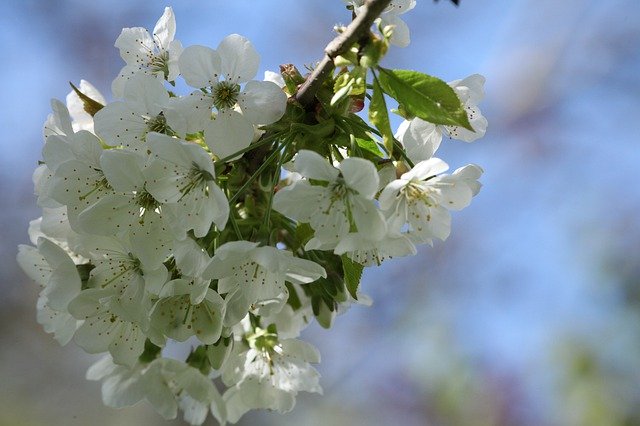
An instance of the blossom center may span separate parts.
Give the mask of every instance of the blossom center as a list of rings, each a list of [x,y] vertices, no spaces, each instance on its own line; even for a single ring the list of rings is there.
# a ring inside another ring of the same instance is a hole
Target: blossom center
[[[165,116],[162,110],[157,116],[150,118],[146,118],[147,130],[149,132],[155,132],[171,136],[175,135],[175,133],[168,124]]]
[[[166,80],[169,74],[169,69],[168,65],[169,59],[169,54],[167,51],[159,49],[159,54],[150,54],[149,59],[147,65],[149,69],[154,73],[158,72],[162,72]]]
[[[238,84],[227,81],[222,81],[217,84],[213,89],[212,93],[214,106],[219,110],[224,109],[232,108],[237,102],[240,91],[240,87]]]
[[[150,193],[145,190],[142,190],[136,194],[135,200],[136,204],[146,211],[150,211],[154,210],[159,207],[159,203]]]

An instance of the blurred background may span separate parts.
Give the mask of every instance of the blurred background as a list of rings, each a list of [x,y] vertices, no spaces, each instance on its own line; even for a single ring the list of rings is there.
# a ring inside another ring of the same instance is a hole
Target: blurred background
[[[253,413],[242,418],[242,425],[519,425],[640,425],[640,187],[633,174],[640,162],[640,3],[636,0],[462,0],[459,9],[447,1],[418,0],[418,6],[406,16],[413,42],[407,49],[393,48],[383,64],[390,67],[420,70],[450,81],[478,72],[487,77],[485,101],[480,105],[490,124],[486,137],[473,144],[445,140],[438,154],[454,168],[472,162],[484,166],[483,189],[470,207],[454,215],[450,240],[421,249],[416,257],[397,260],[366,272],[361,289],[375,300],[372,308],[356,306],[338,319],[330,332],[313,325],[301,336],[318,346],[324,358],[319,366],[325,395],[301,395],[292,414]],[[142,26],[151,29],[163,10],[165,2],[134,0],[5,0],[0,15],[0,45],[3,49],[0,125],[6,131],[0,142],[0,242],[0,425],[159,425],[163,420],[145,403],[124,411],[103,407],[98,383],[84,380],[85,369],[96,360],[71,344],[62,349],[35,321],[37,290],[14,262],[18,244],[28,242],[27,223],[38,216],[30,176],[40,158],[42,124],[50,110],[50,98],[64,99],[69,90],[68,81],[89,80],[110,99],[110,83],[123,64],[113,44],[122,27]],[[236,32],[251,38],[262,56],[261,72],[291,62],[300,68],[319,59],[336,23],[348,23],[350,15],[339,0],[178,0],[172,5],[177,17],[177,37],[186,46],[197,43],[215,47],[225,35]]]

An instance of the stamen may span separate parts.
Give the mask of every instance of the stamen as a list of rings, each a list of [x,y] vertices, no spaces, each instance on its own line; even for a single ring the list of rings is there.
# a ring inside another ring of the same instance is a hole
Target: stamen
[[[212,93],[214,106],[219,110],[232,108],[237,102],[238,96],[240,92],[240,85],[226,81],[222,81],[217,84],[213,89]]]

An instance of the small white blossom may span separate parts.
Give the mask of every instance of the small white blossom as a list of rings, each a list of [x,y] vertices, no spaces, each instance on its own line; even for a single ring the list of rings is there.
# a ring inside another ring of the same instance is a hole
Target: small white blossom
[[[256,338],[252,347],[248,348],[238,345],[234,348],[234,352],[222,368],[222,380],[229,388],[223,397],[227,405],[228,420],[232,423],[237,422],[242,415],[251,409],[263,408],[285,413],[294,408],[296,394],[301,391],[323,393],[319,383],[319,374],[309,363],[319,363],[320,356],[316,348],[305,342],[293,339],[272,340],[269,334]]]
[[[473,132],[458,126],[435,125],[418,118],[403,121],[400,125],[395,136],[402,144],[411,160],[416,163],[431,158],[441,144],[443,134],[451,138],[468,142],[474,141],[484,136],[487,128],[487,121],[477,106],[484,96],[484,87],[485,78],[477,73],[464,79],[448,83],[455,91],[466,110]]]
[[[436,157],[420,162],[410,171],[402,175],[400,179],[391,182],[382,192],[379,197],[381,208],[385,211],[390,231],[400,234],[408,223],[407,235],[415,242],[430,243],[432,238],[438,238],[444,240],[449,236],[451,218],[448,210],[459,210],[469,205],[473,195],[472,190],[466,180],[457,175],[439,175],[448,169],[448,165]]]
[[[189,283],[182,279],[177,279],[167,283],[162,290],[151,314],[152,325],[166,336],[177,341],[185,341],[192,336],[196,336],[203,344],[213,344],[219,340],[222,328],[222,322],[225,315],[225,303],[219,294],[208,288],[205,296],[198,304],[191,303]]]
[[[165,221],[178,239],[183,240],[188,230],[193,230],[196,237],[206,236],[213,222],[220,229],[224,229],[229,215],[229,207],[227,198],[215,182],[215,172],[211,158],[200,146],[156,133],[150,133],[147,142],[151,154],[149,162],[144,171],[147,183],[145,188],[157,200],[163,203],[163,214]]]
[[[139,362],[131,366],[127,366],[115,364],[110,356],[106,356],[91,366],[87,372],[87,380],[102,380],[102,394],[104,403],[109,406],[117,408],[131,406],[144,399],[150,402],[156,411],[167,420],[177,418],[178,407],[183,410],[185,421],[192,425],[199,425],[203,423],[211,406],[218,408],[215,413],[218,421],[223,424],[226,415],[222,399],[217,390],[209,378],[196,369],[181,361],[165,358],[158,358],[148,363]]]
[[[123,101],[111,102],[94,115],[94,125],[96,133],[110,146],[123,146],[135,151],[143,152],[145,148],[144,143],[147,133],[156,132],[185,138],[187,134],[203,130],[205,122],[209,120],[208,106],[203,95],[195,93],[181,98],[171,97],[159,79],[141,73],[130,78],[125,85]]]
[[[272,309],[279,310],[287,299],[289,294],[285,285],[286,281],[298,284],[310,283],[321,277],[326,277],[326,271],[320,265],[305,259],[294,257],[291,252],[268,246],[259,247],[257,243],[253,243],[246,241],[236,241],[226,243],[218,248],[208,267],[203,271],[203,277],[211,279],[218,279],[218,292],[226,295],[227,311],[224,323],[228,326],[238,323],[247,313],[252,305],[257,307],[268,304],[273,304]]]
[[[75,332],[74,341],[88,353],[94,354],[104,352],[108,350],[116,363],[129,366],[133,366],[143,351],[146,337],[144,330],[147,329],[145,313],[149,311],[141,290],[126,306],[119,299],[116,292],[110,289],[88,289],[81,292],[69,305],[69,311],[76,319],[84,320],[83,325]]]
[[[277,192],[272,203],[274,209],[292,218],[304,223],[309,223],[315,232],[314,236],[305,246],[306,250],[320,249],[325,250],[335,248],[341,240],[352,232],[366,232],[371,240],[381,239],[385,234],[386,228],[383,216],[372,199],[378,188],[379,177],[373,163],[363,158],[345,158],[337,169],[330,165],[325,159],[315,152],[306,150],[300,150],[295,160],[296,171],[306,178],[295,182]],[[313,184],[311,180],[323,182],[323,184]]]
[[[381,14],[379,19],[382,27],[393,26],[393,32],[390,40],[392,44],[402,47],[407,47],[410,43],[410,35],[409,28],[406,23],[402,20],[400,16],[414,8],[416,4],[416,0],[392,0],[385,10]],[[364,0],[343,0],[347,5],[351,5],[355,13],[358,14],[362,12],[362,8],[364,4]]]
[[[67,206],[68,219],[72,228],[77,232],[85,231],[79,223],[78,217],[82,212],[102,198],[114,193],[103,172],[100,160],[103,150],[97,137],[88,131],[83,130],[66,137],[54,135],[48,137],[43,149],[43,156],[47,167],[52,175],[46,187],[50,197],[63,205]]]
[[[157,22],[151,36],[145,28],[138,27],[130,28],[124,28],[114,44],[119,50],[122,58],[126,64],[112,84],[112,90],[115,97],[121,98],[126,91],[125,86],[132,76],[139,74],[156,75],[168,81],[174,81],[179,73],[177,60],[182,52],[182,45],[178,40],[174,40],[176,28],[175,17],[171,7],[166,7],[163,14]]]
[[[224,38],[215,50],[202,46],[191,46],[185,49],[179,60],[181,73],[187,83],[194,88],[210,88],[210,105],[216,108],[217,114],[215,120],[209,122],[205,129],[205,141],[215,155],[221,158],[227,157],[249,146],[254,136],[254,125],[263,125],[270,124],[281,118],[285,111],[287,97],[280,87],[272,81],[260,81],[252,80],[256,75],[259,64],[259,55],[249,40],[237,34],[233,34]],[[237,105],[242,113],[234,109]]]
[[[65,250],[42,236],[38,241],[38,248],[24,245],[20,245],[17,260],[19,264],[28,276],[38,283],[43,288],[38,299],[37,308],[37,320],[44,328],[47,333],[53,333],[56,340],[62,345],[68,343],[81,323],[70,315],[67,309],[69,302],[79,294],[81,289],[81,281],[74,263]]]

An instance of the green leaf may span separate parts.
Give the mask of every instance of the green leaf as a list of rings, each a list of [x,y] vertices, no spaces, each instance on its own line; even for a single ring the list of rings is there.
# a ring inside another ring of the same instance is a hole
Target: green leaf
[[[96,113],[104,107],[101,103],[91,98],[79,90],[73,83],[69,82],[69,83],[76,94],[82,100],[83,104],[84,110],[93,117]]]
[[[374,155],[374,158],[380,158],[381,154],[380,148],[376,142],[370,139],[365,139],[355,138],[356,142],[359,147],[365,151]],[[370,159],[372,158],[367,158]]]
[[[351,260],[346,254],[341,256],[344,275],[344,280],[347,288],[352,297],[357,300],[357,291],[362,275],[364,267],[360,264]]]
[[[445,82],[435,77],[409,70],[391,70],[380,67],[379,82],[382,89],[389,95],[398,101],[407,112],[414,116],[435,124],[460,126],[473,131],[468,119],[465,109],[453,89]]]
[[[373,92],[369,108],[369,119],[375,126],[381,134],[383,138],[383,143],[389,153],[393,152],[393,142],[394,138],[390,124],[388,110],[382,89],[376,76],[374,74],[373,87]]]

